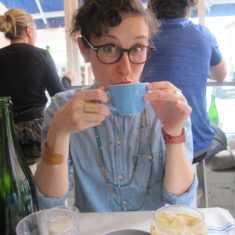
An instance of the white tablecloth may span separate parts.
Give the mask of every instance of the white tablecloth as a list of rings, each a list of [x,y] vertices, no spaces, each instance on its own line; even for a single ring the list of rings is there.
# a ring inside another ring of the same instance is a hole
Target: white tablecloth
[[[106,233],[114,230],[130,228],[128,229],[137,229],[149,232],[150,230],[150,224],[153,218],[153,211],[141,211],[139,212],[123,212],[101,213],[80,213],[80,235],[102,235]],[[199,209],[204,215],[205,220],[208,227],[208,234],[212,234],[214,235],[218,234],[235,235],[235,220],[227,210],[220,208],[205,208]]]

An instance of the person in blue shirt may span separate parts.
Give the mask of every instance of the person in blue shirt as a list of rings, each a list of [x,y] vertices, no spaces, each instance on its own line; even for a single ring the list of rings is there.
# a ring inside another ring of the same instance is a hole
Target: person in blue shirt
[[[206,85],[208,77],[219,82],[223,81],[226,75],[226,70],[224,61],[215,38],[207,27],[191,22],[189,18],[192,8],[196,6],[198,0],[150,0],[147,5],[153,12],[160,23],[160,33],[154,36],[153,40],[157,50],[156,52],[146,64],[140,80],[144,82],[165,81],[169,81],[182,91],[192,109],[191,117],[193,137],[194,153],[194,158],[206,157],[217,153],[219,147],[225,143],[226,148],[226,139],[224,133],[217,127],[211,125],[208,117],[206,99]]]
[[[148,210],[153,210],[168,204],[190,204],[194,199],[197,187],[197,181],[192,166],[193,155],[191,125],[189,117],[191,110],[184,97],[175,86],[168,82],[155,82],[147,85],[149,92],[144,96],[147,106],[142,113],[134,115],[120,115],[116,112],[110,111],[104,103],[110,102],[106,90],[107,85],[121,83],[138,83],[145,63],[149,58],[150,52],[155,49],[150,43],[150,39],[156,30],[156,23],[151,13],[143,7],[139,0],[86,0],[74,17],[72,34],[76,39],[86,63],[90,61],[96,82],[94,85],[59,93],[52,98],[51,104],[45,114],[43,133],[44,150],[35,174],[35,182],[37,186],[40,208],[47,208],[63,204],[68,194],[71,172],[74,180],[75,206],[82,212]]]

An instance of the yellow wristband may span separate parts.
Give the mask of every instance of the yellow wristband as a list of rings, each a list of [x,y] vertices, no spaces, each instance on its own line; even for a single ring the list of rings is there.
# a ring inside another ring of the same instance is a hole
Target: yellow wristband
[[[63,159],[63,155],[55,153],[48,147],[46,142],[45,142],[43,155],[42,157],[43,161],[45,161],[47,163],[51,165],[57,165],[62,163]]]

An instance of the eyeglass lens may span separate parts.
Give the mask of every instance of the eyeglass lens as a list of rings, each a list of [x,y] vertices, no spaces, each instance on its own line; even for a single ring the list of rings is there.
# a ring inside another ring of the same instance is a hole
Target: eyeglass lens
[[[117,46],[113,45],[105,45],[98,48],[97,53],[99,60],[104,63],[114,63],[121,59],[123,53],[126,52],[128,53],[129,59],[132,63],[136,63],[137,64],[146,62],[146,60],[150,57],[151,51],[151,49],[150,48],[146,46],[138,45],[129,49],[123,49]]]

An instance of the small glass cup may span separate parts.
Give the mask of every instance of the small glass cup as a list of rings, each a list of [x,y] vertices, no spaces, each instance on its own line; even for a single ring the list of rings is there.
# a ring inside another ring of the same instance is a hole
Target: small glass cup
[[[152,235],[207,235],[207,228],[205,223],[203,214],[198,210],[194,208],[187,206],[176,205],[173,205],[160,208],[154,212],[154,220],[152,221],[150,230]]]
[[[79,213],[78,209],[66,207],[56,207],[50,209],[42,210],[31,214],[24,218],[17,224],[16,229],[16,234],[19,235],[76,235],[80,234],[78,230],[79,228]]]

